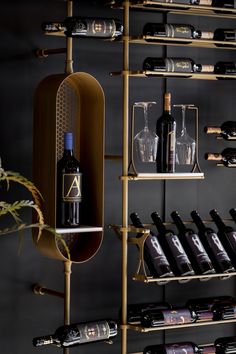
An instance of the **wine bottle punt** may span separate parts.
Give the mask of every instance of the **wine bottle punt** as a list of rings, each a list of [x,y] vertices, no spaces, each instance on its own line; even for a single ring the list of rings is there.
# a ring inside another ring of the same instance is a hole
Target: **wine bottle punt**
[[[214,343],[214,345],[216,349],[216,354],[231,354],[236,353],[236,337],[234,336],[230,336],[232,337],[221,337],[216,339]]]
[[[230,258],[235,268],[236,264],[236,232],[233,228],[233,227],[226,225],[215,208],[210,211],[210,214],[218,229],[218,235]]]
[[[176,353],[181,354],[185,353],[192,354],[202,354],[202,349],[194,343],[192,342],[179,342],[177,343],[164,344],[156,345],[151,345],[144,348],[143,354],[172,354]]]
[[[45,336],[37,337],[33,339],[33,345],[37,347],[42,346],[53,344],[59,347],[65,348],[72,347],[77,345],[100,341],[104,341],[114,337],[117,335],[117,323],[114,321],[108,320],[99,320],[95,322],[89,322],[62,326],[57,329],[54,334]]]
[[[51,34],[56,33],[60,35],[64,34],[68,37],[86,37],[109,38],[117,38],[123,34],[123,26],[119,20],[110,18],[88,18],[72,16],[67,18],[63,21],[59,21],[43,22],[41,27],[43,31],[47,34]]]
[[[228,255],[219,238],[212,228],[205,226],[198,212],[194,210],[191,213],[192,218],[197,227],[199,231],[199,236],[211,260],[216,271],[222,273],[227,273],[234,272],[235,270]]]
[[[236,140],[236,121],[226,121],[220,126],[206,126],[204,129],[204,131],[208,134],[217,134],[226,140]]]
[[[73,136],[71,132],[66,132],[64,135],[64,150],[63,157],[58,161],[57,166],[57,227],[78,227],[80,223],[79,216],[79,205],[81,201],[82,197],[81,192],[81,183],[82,175],[80,171],[80,166],[79,161],[75,158],[73,150]]]
[[[168,310],[150,310],[144,311],[141,315],[141,325],[148,328],[163,326],[170,325],[179,325],[187,323],[193,323],[197,320],[197,316],[195,312],[193,310],[186,308],[181,308],[183,307],[179,308],[175,308]]]
[[[153,212],[151,215],[153,221],[160,235],[160,241],[165,252],[167,256],[171,265],[175,275],[186,276],[193,275],[195,274],[191,264],[187,255],[177,235],[175,235],[173,231],[167,230],[160,217],[157,212]],[[187,279],[183,281],[188,281]]]
[[[174,276],[169,263],[163,250],[159,242],[159,238],[150,230],[150,235],[146,239],[144,245],[144,259],[151,274],[155,277],[169,277]],[[144,228],[144,227],[137,213],[130,213],[130,217],[134,226],[138,228]],[[138,233],[137,236],[138,238],[142,236],[142,233]]]
[[[174,118],[171,114],[171,93],[164,93],[164,107],[162,116],[157,120],[156,125],[156,133],[159,138],[159,148],[158,146],[156,165],[158,173],[175,173],[176,151],[176,122]]]
[[[211,161],[218,161],[222,163],[225,167],[231,168],[235,168],[236,166],[236,148],[226,148],[220,153],[206,153],[205,155],[205,159]]]
[[[183,222],[178,212],[174,210],[171,214],[171,216],[176,225],[179,232],[179,237],[184,247],[194,269],[197,274],[212,274],[216,272],[209,257],[198,235],[191,228],[187,228]]]

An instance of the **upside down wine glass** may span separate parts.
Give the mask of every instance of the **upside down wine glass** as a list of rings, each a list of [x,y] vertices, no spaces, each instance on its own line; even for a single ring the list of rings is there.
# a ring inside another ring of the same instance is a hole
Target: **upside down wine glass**
[[[187,132],[186,125],[186,109],[189,107],[194,106],[190,104],[180,104],[178,105],[174,105],[174,107],[180,107],[182,111],[182,124],[180,136],[176,139],[176,163],[180,165],[191,165],[194,163],[195,159],[196,148],[196,144],[195,140],[191,138]]]
[[[137,153],[139,158],[141,162],[149,162],[153,163],[156,162],[157,149],[159,137],[154,132],[149,130],[148,123],[148,108],[152,105],[157,103],[155,102],[138,102],[134,103],[134,108],[139,107],[143,109],[144,119],[144,127],[134,138],[134,142]]]

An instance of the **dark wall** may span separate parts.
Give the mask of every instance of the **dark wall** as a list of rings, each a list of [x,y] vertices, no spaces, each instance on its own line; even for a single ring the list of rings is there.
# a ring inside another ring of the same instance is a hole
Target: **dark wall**
[[[43,20],[63,19],[66,13],[64,1],[52,0],[20,0],[1,3],[1,39],[0,70],[1,84],[0,106],[1,128],[0,153],[5,169],[17,171],[31,179],[32,159],[33,94],[38,84],[46,75],[64,72],[64,55],[56,55],[43,59],[36,58],[33,51],[38,48],[57,48],[65,46],[64,38],[44,37],[39,26]],[[167,88],[172,94],[173,103],[193,103],[200,108],[200,163],[205,175],[205,181],[134,182],[129,184],[130,195],[129,210],[139,212],[145,222],[150,222],[150,213],[155,210],[166,213],[167,221],[171,211],[177,208],[185,220],[190,219],[189,212],[193,209],[198,209],[204,219],[209,219],[208,213],[211,208],[218,208],[223,217],[229,217],[228,210],[235,206],[234,169],[219,168],[213,163],[204,161],[203,156],[206,151],[219,152],[226,146],[233,145],[207,136],[203,133],[203,127],[207,124],[214,124],[218,125],[227,120],[233,120],[236,108],[235,93],[235,83],[231,81],[205,81],[168,79]],[[31,285],[38,282],[50,288],[63,290],[63,263],[42,257],[33,245],[30,232],[25,234],[22,252],[18,255],[18,236],[14,235],[2,237],[0,251],[1,262],[0,303],[0,338],[1,354],[57,353],[57,348],[36,349],[32,345],[32,337],[53,332],[63,321],[63,304],[61,299],[47,296],[40,297],[33,294]],[[105,160],[105,229],[103,245],[97,255],[86,264],[72,266],[71,322],[76,322],[104,318],[117,318],[121,300],[121,244],[107,225],[121,222],[121,183],[118,178],[121,174],[121,162]],[[106,154],[122,154],[122,78],[109,78],[109,72],[122,69],[122,44],[85,39],[74,41],[74,70],[88,72],[100,82],[104,90],[106,99]],[[129,249],[128,290],[128,302],[143,302],[161,300],[165,294],[167,300],[177,305],[182,304],[189,298],[217,295],[234,295],[234,280],[201,282],[193,281],[184,285],[173,283],[163,287],[132,282],[131,277],[135,269],[137,258],[137,250],[132,245]],[[162,111],[162,101],[163,83],[161,79],[134,79],[130,80],[130,105],[137,101],[158,101],[152,111],[152,128]],[[170,331],[166,335],[167,341],[191,340],[200,343],[210,343],[216,338],[233,334],[233,325],[216,326],[216,327]],[[167,51],[169,56],[184,56],[193,58],[196,62],[214,63],[220,60],[235,60],[235,51],[176,47],[169,47]],[[105,8],[100,3],[82,1],[74,3],[74,13],[82,16],[115,17],[122,19],[122,11]],[[227,20],[193,16],[178,16],[170,15],[169,22],[190,23],[201,29],[214,29],[218,27],[234,27],[233,20]],[[130,65],[132,69],[139,69],[146,56],[162,56],[163,47],[135,45],[130,49]],[[129,352],[142,351],[145,345],[161,342],[162,334],[157,332],[152,334],[129,333]],[[162,14],[144,13],[138,11],[131,14],[131,34],[140,34],[145,22],[162,20]],[[120,353],[120,334],[112,347],[105,344],[90,345],[72,349],[71,352],[113,354]],[[22,190],[8,193],[11,199],[26,198]],[[181,117],[174,111],[178,125]],[[25,219],[30,221],[30,215],[25,213]],[[193,121],[188,123],[190,131]]]

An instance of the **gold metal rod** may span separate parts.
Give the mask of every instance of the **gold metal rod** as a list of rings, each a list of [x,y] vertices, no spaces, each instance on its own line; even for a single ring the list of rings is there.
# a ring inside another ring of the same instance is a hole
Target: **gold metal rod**
[[[71,274],[71,270],[72,262],[68,261],[65,261],[64,264],[64,292],[65,296],[64,301],[64,325],[69,325],[70,323],[70,286]],[[69,348],[64,348],[63,351],[64,354],[69,354]]]
[[[129,77],[128,73],[129,67],[129,41],[127,37],[129,36],[129,8],[130,4],[128,0],[124,0],[124,5],[123,19],[124,27],[124,34],[126,38],[123,43],[123,69],[126,73],[123,77],[123,160],[122,167],[123,175],[128,175],[129,155],[128,151],[129,139]],[[126,325],[127,321],[127,268],[128,246],[127,241],[128,235],[127,231],[123,231],[122,234],[122,325]],[[122,227],[128,227],[128,180],[122,180]],[[127,329],[125,326],[122,330],[121,337],[122,335],[121,341],[122,343],[121,354],[127,354]]]
[[[73,39],[68,37],[66,39],[66,49],[67,47],[66,54],[66,59],[65,64],[66,64],[65,68],[65,72],[68,74],[74,73],[73,72]],[[72,17],[73,15],[73,2],[72,0],[68,0],[67,3],[67,15],[68,17]]]
[[[37,49],[36,52],[36,56],[40,58],[45,58],[49,56],[47,55],[62,54],[66,53],[66,48],[58,48],[54,49]]]
[[[35,284],[33,287],[33,292],[37,295],[50,295],[58,297],[64,298],[64,293],[56,291],[52,289],[49,289],[44,287],[39,284]]]

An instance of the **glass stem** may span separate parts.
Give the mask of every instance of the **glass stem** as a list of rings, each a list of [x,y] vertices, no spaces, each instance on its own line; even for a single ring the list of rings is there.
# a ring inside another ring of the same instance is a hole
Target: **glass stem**
[[[144,131],[148,131],[148,117],[147,106],[146,105],[142,108],[144,108]]]
[[[186,108],[184,105],[182,108],[182,123],[181,136],[183,136],[186,132],[186,126],[185,122],[186,112]]]

